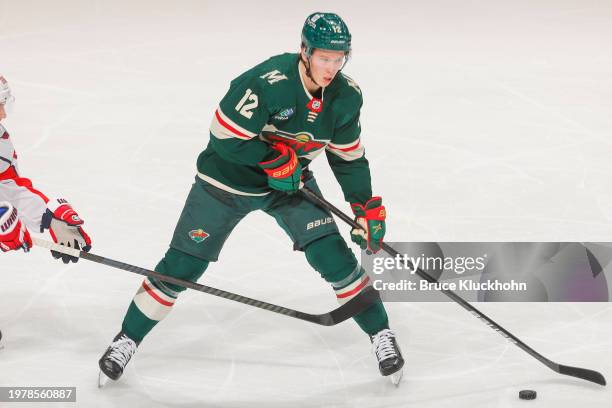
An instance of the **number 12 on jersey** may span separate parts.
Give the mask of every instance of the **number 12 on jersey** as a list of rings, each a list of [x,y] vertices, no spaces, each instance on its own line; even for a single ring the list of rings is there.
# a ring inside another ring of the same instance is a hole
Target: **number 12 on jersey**
[[[249,120],[253,114],[252,110],[258,106],[258,96],[253,93],[251,89],[247,89],[244,95],[238,103],[234,109]]]

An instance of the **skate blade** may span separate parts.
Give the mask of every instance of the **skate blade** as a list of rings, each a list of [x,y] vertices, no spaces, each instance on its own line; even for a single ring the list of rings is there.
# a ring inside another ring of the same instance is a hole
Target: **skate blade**
[[[401,369],[395,373],[391,374],[389,377],[390,380],[395,387],[399,387],[399,385],[403,376],[403,369]]]
[[[98,386],[98,388],[102,388],[107,384],[110,379],[110,378],[105,375],[102,371],[99,371]]]

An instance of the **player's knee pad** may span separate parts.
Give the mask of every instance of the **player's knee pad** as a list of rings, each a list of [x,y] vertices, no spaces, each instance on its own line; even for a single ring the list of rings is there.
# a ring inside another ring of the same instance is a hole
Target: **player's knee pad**
[[[172,308],[180,292],[187,288],[148,277],[142,283],[133,299],[133,302],[124,321],[124,327],[136,328],[131,333],[140,333],[140,339],[152,328],[155,323],[165,318]],[[208,261],[197,258],[180,251],[170,248],[155,269],[158,273],[189,281],[195,281],[202,275],[208,265]],[[141,318],[143,315],[146,319]]]
[[[359,264],[353,253],[339,234],[333,234],[321,238],[307,245],[304,250],[308,261],[333,288],[340,303],[344,303],[358,294],[361,290],[367,286],[368,278],[363,269]]]
[[[170,248],[166,253],[163,259],[157,264],[155,271],[165,275],[184,280],[194,282],[200,278],[209,264],[209,262],[173,248]],[[174,292],[182,292],[187,288],[177,285],[156,280],[155,283],[167,288]]]
[[[311,266],[321,274],[321,276],[329,282],[337,281],[342,279],[353,270],[358,263],[353,253],[348,247],[343,238],[338,234],[331,234],[318,239],[308,244],[304,249],[307,260]]]

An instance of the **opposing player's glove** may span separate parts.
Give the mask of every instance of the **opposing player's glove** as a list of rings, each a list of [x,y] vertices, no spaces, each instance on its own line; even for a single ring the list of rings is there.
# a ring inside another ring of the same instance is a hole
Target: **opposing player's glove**
[[[85,232],[81,226],[85,223],[65,199],[52,199],[47,204],[47,210],[42,219],[42,229],[49,229],[50,234],[54,242],[68,247],[86,251],[87,253],[91,248],[91,239]],[[63,254],[56,251],[50,251],[55,259],[62,259],[63,263],[77,262],[78,258]]]
[[[364,204],[352,203],[351,207],[356,218],[355,221],[363,227],[363,229],[354,228],[351,232],[351,239],[363,249],[366,249],[374,253],[378,252],[381,248],[386,229],[385,224],[386,212],[385,208],[382,204],[382,197],[373,197]]]
[[[270,146],[280,154],[271,161],[260,162],[259,164],[268,176],[268,184],[270,188],[292,194],[299,190],[301,183],[302,169],[297,156],[294,150],[288,146],[282,143],[275,143]]]
[[[26,227],[21,221],[18,216],[17,209],[7,202],[0,202],[0,249],[5,252],[12,250],[17,250],[21,248],[27,253],[32,246],[32,241],[29,232]]]

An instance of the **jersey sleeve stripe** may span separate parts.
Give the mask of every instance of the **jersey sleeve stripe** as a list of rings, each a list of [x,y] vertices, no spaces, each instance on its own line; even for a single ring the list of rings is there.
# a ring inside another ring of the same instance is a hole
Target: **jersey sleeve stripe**
[[[328,144],[329,149],[338,150],[345,152],[347,152],[355,150],[359,148],[360,146],[360,139],[357,139],[356,141],[349,144],[340,145],[329,143],[331,144]]]
[[[362,145],[357,145],[355,148],[341,149],[328,148],[328,151],[346,161],[351,161],[356,160],[364,156],[365,150]]]
[[[32,187],[32,183],[29,179],[25,178],[17,178],[12,180],[14,181],[14,182],[17,186],[26,188],[27,190],[36,195],[40,197],[45,203],[49,203],[49,199],[41,192]]]
[[[219,139],[225,139],[235,137],[248,140],[256,136],[256,134],[241,127],[232,121],[218,108],[215,113],[210,129],[212,134]]]

